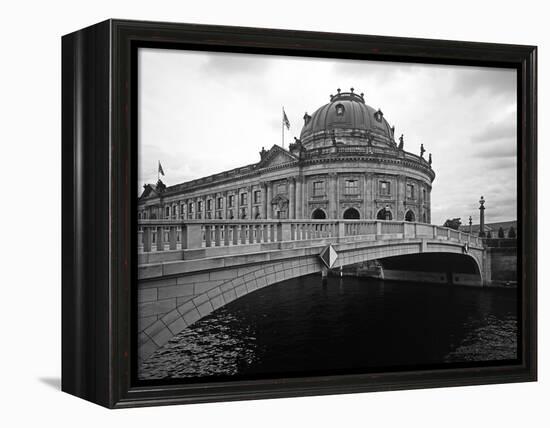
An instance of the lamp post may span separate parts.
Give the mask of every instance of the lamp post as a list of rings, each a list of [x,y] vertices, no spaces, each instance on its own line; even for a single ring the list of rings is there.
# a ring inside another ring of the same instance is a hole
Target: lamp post
[[[484,208],[485,201],[483,196],[482,195],[479,201],[480,205],[479,207],[480,213],[480,225],[479,236],[481,237],[485,237],[484,225],[485,223],[484,215],[485,207]]]
[[[471,236],[472,232],[472,216],[469,216],[469,233]]]

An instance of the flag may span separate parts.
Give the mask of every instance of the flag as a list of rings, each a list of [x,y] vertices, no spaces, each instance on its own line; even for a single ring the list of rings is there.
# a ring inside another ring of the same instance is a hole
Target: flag
[[[286,114],[283,107],[283,123],[289,131],[290,127],[290,123]]]
[[[160,162],[159,160],[158,165],[158,173],[162,175],[163,176],[165,175],[164,171]]]

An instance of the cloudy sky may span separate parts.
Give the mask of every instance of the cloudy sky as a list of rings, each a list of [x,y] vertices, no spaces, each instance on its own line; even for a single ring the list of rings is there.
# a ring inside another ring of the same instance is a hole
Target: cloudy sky
[[[152,49],[141,49],[139,53],[139,161],[138,186],[157,181],[157,163],[159,159],[166,174],[163,180],[168,186],[259,161],[259,150],[281,143],[281,110],[283,105],[292,126],[285,136],[286,146],[299,136],[305,112],[311,113],[329,101],[329,95],[353,87],[357,93],[364,92],[366,103],[383,111],[386,119],[396,127],[396,135],[405,135],[405,150],[418,154],[421,142],[433,157],[433,167],[436,173],[432,194],[432,224],[442,224],[447,218],[460,217],[465,225],[470,214],[478,222],[478,201],[481,194],[486,198],[486,222],[516,219],[516,71],[502,69],[269,56]]]

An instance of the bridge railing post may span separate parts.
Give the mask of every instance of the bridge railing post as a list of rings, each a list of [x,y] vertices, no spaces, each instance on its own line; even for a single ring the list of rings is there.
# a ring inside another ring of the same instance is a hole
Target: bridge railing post
[[[290,241],[291,239],[291,224],[289,223],[278,223],[277,226],[277,241],[279,242]]]
[[[345,235],[345,224],[343,221],[339,221],[336,223],[337,237],[344,237]]]
[[[163,251],[164,249],[164,227],[160,226],[157,226],[156,241],[156,247],[157,251]]]
[[[152,243],[151,237],[152,233],[151,231],[151,227],[147,226],[143,226],[143,252],[151,252],[152,248],[151,242]]]
[[[376,234],[377,236],[382,235],[382,223],[379,221],[377,221],[376,224]]]
[[[175,226],[170,226],[169,229],[169,249],[172,250],[176,250],[177,248],[177,230]]]
[[[183,224],[182,227],[182,237],[181,241],[182,245],[182,249],[188,249],[201,248],[202,244],[202,232],[200,224]]]

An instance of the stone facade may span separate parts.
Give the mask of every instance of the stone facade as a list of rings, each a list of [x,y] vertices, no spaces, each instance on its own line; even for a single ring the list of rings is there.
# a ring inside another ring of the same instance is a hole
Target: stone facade
[[[160,181],[156,184],[146,184],[138,203],[138,219],[337,219],[346,218],[403,220],[430,223],[431,185],[435,177],[429,160],[405,151],[403,137],[396,144],[393,129],[385,120],[382,112],[365,104],[364,96],[356,94],[352,91],[331,96],[331,102],[320,108],[311,116],[306,113],[300,138],[286,150],[276,144],[269,150],[262,149],[258,163],[168,187]]]

